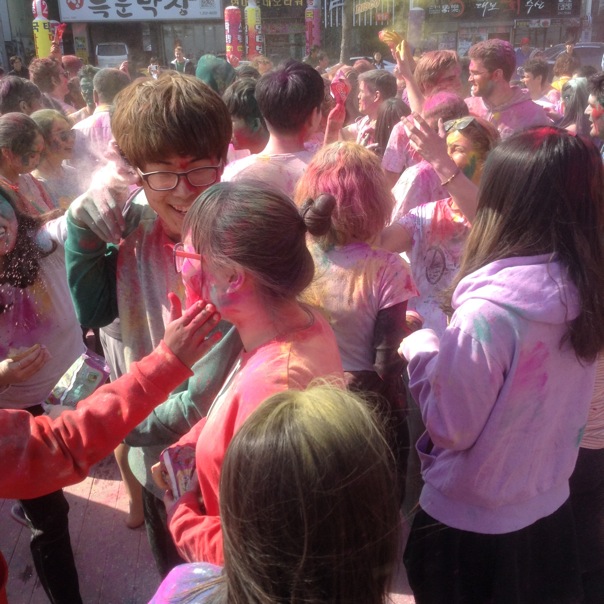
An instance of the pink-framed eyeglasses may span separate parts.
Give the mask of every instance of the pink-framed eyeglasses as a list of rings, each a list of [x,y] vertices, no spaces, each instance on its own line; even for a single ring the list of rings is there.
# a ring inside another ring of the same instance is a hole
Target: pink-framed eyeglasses
[[[184,249],[184,243],[178,243],[174,245],[173,256],[175,269],[177,273],[181,273],[183,268],[184,260],[188,259],[201,261],[202,256],[199,254],[193,252],[189,252]]]

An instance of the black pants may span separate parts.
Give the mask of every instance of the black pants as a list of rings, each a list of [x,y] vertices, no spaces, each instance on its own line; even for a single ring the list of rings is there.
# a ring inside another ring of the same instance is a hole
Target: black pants
[[[521,530],[499,535],[481,534],[451,528],[437,521],[420,508],[415,517],[404,556],[409,581],[417,604],[575,604],[582,602],[582,591],[572,510],[568,501],[554,513]]]
[[[585,595],[584,604],[602,604],[604,600],[604,449],[592,449],[580,448],[575,469],[570,479],[570,500],[575,520],[578,543],[580,564]]]
[[[80,604],[82,600],[79,591],[79,580],[70,540],[68,520],[69,505],[61,489],[41,497],[20,501],[29,523],[32,534],[30,548],[37,573],[42,586],[52,604]],[[42,415],[44,409],[39,405],[26,409],[34,416]]]
[[[79,582],[69,535],[68,516],[69,506],[62,489],[38,498],[20,501],[30,525],[32,533],[30,547],[35,567],[41,584],[51,603],[56,604],[78,604],[82,602],[79,590]]]
[[[152,553],[159,573],[163,579],[175,566],[186,562],[179,554],[167,527],[167,515],[164,503],[151,492],[143,487],[143,507],[145,522],[145,526]]]

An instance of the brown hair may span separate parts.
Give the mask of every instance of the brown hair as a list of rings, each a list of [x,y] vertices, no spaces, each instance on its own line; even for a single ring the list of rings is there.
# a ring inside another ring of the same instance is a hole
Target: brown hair
[[[436,86],[443,72],[459,64],[457,53],[451,50],[428,51],[418,60],[414,74],[416,80],[422,94],[429,94],[432,89]]]
[[[53,91],[56,87],[55,80],[60,80],[61,75],[60,75],[63,70],[61,64],[54,60],[49,58],[33,59],[29,66],[30,78],[33,83],[43,92],[48,93]]]
[[[566,76],[571,77],[580,64],[577,58],[572,55],[566,53],[562,53],[556,60],[553,67],[553,75],[556,77]]]
[[[305,235],[308,228],[293,202],[282,193],[268,188],[265,184],[248,181],[218,183],[209,188],[200,195],[186,215],[183,227],[183,234],[190,234],[194,248],[214,265],[226,267],[236,265],[252,275],[269,301],[294,299],[312,280],[314,273],[314,263],[306,245]]]
[[[13,112],[0,116],[0,149],[5,148],[17,155],[22,155],[30,152],[31,148],[35,141],[37,136],[42,134],[41,130],[34,120],[30,117],[23,113]]]
[[[505,80],[509,82],[515,70],[516,64],[516,58],[514,48],[509,42],[498,39],[492,39],[481,41],[470,47],[468,54],[471,60],[480,60],[489,72],[493,72],[498,69],[501,69]]]
[[[564,265],[579,294],[581,314],[569,323],[567,336],[579,358],[592,361],[604,346],[604,252],[602,240],[602,229],[604,225],[604,177],[601,158],[593,142],[555,127],[540,127],[518,133],[498,145],[487,159],[479,188],[477,213],[463,254],[460,269],[451,287],[450,292],[468,275],[492,262],[506,258],[547,254]]]
[[[161,161],[172,155],[225,161],[232,130],[230,114],[220,96],[197,78],[169,70],[161,74],[158,79],[142,78],[135,81],[116,95],[111,125],[117,144],[128,161],[135,167],[144,168],[145,163]]]

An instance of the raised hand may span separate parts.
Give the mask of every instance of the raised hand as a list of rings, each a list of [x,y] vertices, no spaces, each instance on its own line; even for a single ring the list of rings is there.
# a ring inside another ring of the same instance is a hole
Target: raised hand
[[[170,322],[166,328],[164,336],[164,342],[185,365],[192,367],[223,335],[217,332],[210,337],[208,335],[220,321],[220,315],[212,304],[207,304],[203,301],[197,301],[183,313],[180,300],[174,293],[170,293],[169,298],[171,306],[170,315]]]

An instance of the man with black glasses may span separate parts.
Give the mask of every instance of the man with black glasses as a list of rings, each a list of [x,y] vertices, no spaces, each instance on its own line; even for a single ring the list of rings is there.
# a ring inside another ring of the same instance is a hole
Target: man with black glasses
[[[119,317],[120,329],[105,333],[103,344],[113,377],[127,372],[131,364],[147,355],[162,338],[169,318],[168,292],[174,292],[185,302],[185,287],[173,265],[174,245],[181,241],[185,215],[197,197],[207,188],[220,180],[231,135],[231,118],[221,98],[199,79],[168,70],[160,78],[133,82],[116,97],[111,122],[117,151],[116,170],[107,168],[94,179],[90,190],[70,206],[67,219],[66,264],[73,299],[80,323],[91,328],[107,326]],[[242,344],[230,325],[222,323],[218,327],[225,336],[194,369],[194,376],[179,387],[163,409],[158,411],[162,419],[134,438],[129,458],[134,475],[142,483],[145,522],[158,569],[162,576],[181,561],[167,531],[161,492],[155,487],[148,470],[157,460],[160,452],[204,416]],[[127,201],[128,185],[141,185]]]

